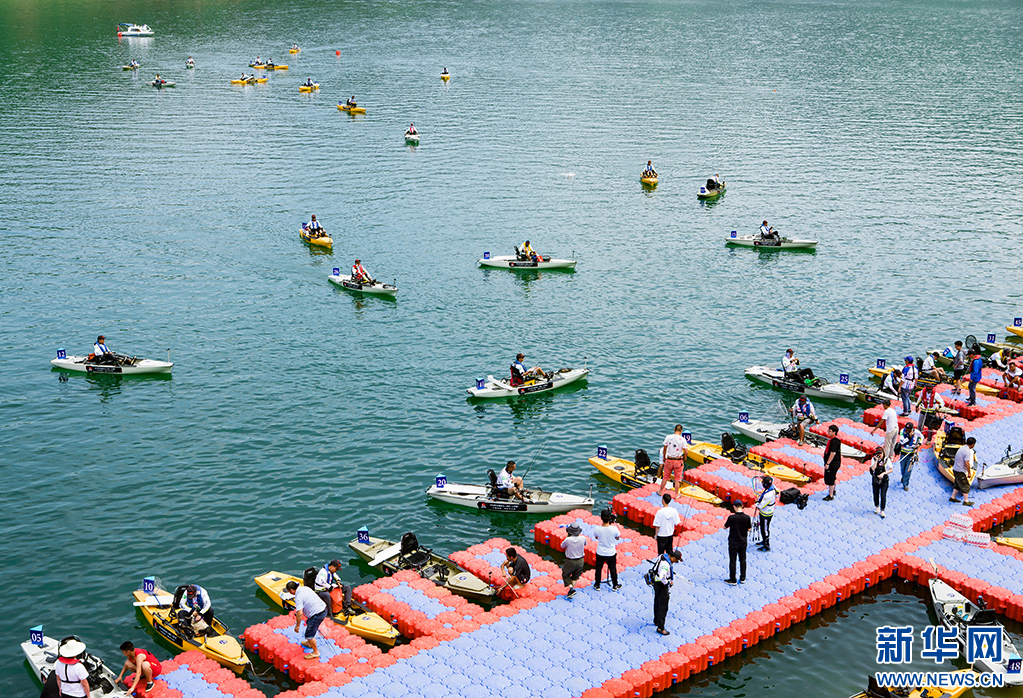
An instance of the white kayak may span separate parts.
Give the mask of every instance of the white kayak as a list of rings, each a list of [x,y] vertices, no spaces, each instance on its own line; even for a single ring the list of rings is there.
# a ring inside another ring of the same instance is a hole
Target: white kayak
[[[539,261],[534,261],[524,256],[512,255],[492,256],[488,253],[484,253],[484,256],[476,263],[481,267],[516,269],[574,269],[577,261],[573,259],[558,259],[547,256],[542,256]]]
[[[806,380],[796,380],[787,378],[782,371],[764,366],[753,366],[745,370],[745,375],[752,380],[791,392],[805,394],[809,397],[816,397],[852,403],[856,398],[858,394],[847,386],[835,383],[830,383],[823,379],[814,377],[808,384]]]
[[[158,82],[154,80],[149,82],[150,85],[160,89],[168,87],[175,87],[177,83],[169,81]]]
[[[932,578],[929,582],[929,588],[934,609],[942,625],[957,632],[958,641],[963,654],[966,655],[969,627],[1001,628],[1002,643],[1001,662],[983,658],[974,662],[973,667],[977,671],[1002,675],[1005,685],[1023,685],[1023,674],[1018,669],[1010,674],[1007,666],[1011,660],[1018,668],[1020,661],[1020,655],[1004,628],[997,622],[996,613],[993,609],[980,608],[939,578]]]
[[[994,486],[1023,483],[1023,451],[1012,453],[1007,451],[1006,457],[993,465],[983,464],[976,479],[977,485],[982,489]]]
[[[579,369],[563,368],[556,372],[544,374],[543,378],[538,380],[532,379],[526,381],[523,385],[513,386],[509,381],[496,379],[493,375],[488,375],[486,379],[478,379],[475,387],[466,390],[474,398],[497,398],[545,392],[564,386],[584,378],[588,375],[589,369]]]
[[[82,663],[89,672],[90,698],[128,698],[127,692],[116,684],[117,675],[99,659],[86,650],[81,657]],[[44,686],[53,669],[58,656],[58,650],[61,644],[70,638],[59,641],[44,635],[41,647],[29,641],[21,643],[22,650],[34,672]]]
[[[420,140],[420,136],[418,132],[416,133],[412,133],[406,130],[404,136],[406,143],[414,143],[418,144]]]
[[[426,490],[427,496],[452,504],[488,511],[499,511],[523,513],[540,513],[545,514],[562,513],[581,508],[588,509],[593,507],[595,501],[590,497],[583,497],[534,489],[525,489],[524,502],[516,498],[504,498],[497,496],[491,487],[482,485],[460,484],[449,483],[440,488],[435,484]]]
[[[50,361],[51,365],[60,369],[71,371],[99,374],[110,374],[133,375],[170,373],[174,364],[169,362],[131,357],[115,354],[118,363],[98,363],[87,356],[62,356],[62,352],[58,352],[58,357]]]
[[[354,280],[351,276],[344,276],[337,274],[331,274],[327,279],[334,284],[350,291],[376,295],[393,298],[396,296],[398,290],[395,285],[390,285],[374,280],[370,283],[362,282]]]
[[[796,239],[783,237],[773,240],[766,240],[760,235],[742,236],[738,236],[736,231],[731,231],[730,236],[725,240],[728,245],[751,247],[755,247],[767,250],[776,249],[812,249],[818,244],[818,240],[800,239]]]
[[[731,427],[749,438],[762,443],[766,443],[783,438],[797,439],[798,436],[793,425],[781,422],[772,422],[765,420],[751,419],[745,422],[738,420],[731,422]],[[868,456],[863,452],[842,443],[841,450],[841,456],[863,462]],[[813,446],[824,447],[828,439],[805,429],[805,441]]]

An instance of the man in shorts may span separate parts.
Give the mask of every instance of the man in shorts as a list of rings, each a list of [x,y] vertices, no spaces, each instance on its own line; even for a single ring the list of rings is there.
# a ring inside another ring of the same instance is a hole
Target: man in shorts
[[[511,588],[521,587],[528,583],[531,576],[531,572],[528,563],[522,555],[521,557],[513,547],[509,547],[506,551],[506,560],[501,564],[500,570],[505,576],[505,580]]]
[[[893,401],[889,399],[885,401],[886,408],[883,413],[882,418],[885,430],[885,437],[882,449],[884,454],[885,458],[892,458],[894,451],[894,447],[897,440],[899,431],[898,420],[898,416],[893,405]],[[870,432],[874,435],[880,427],[880,423]]]
[[[658,554],[663,554],[670,551],[673,546],[673,541],[677,528],[681,523],[681,519],[677,510],[670,506],[672,498],[670,493],[664,493],[662,497],[663,507],[656,512],[653,522],[653,526],[656,531],[656,538]]]
[[[953,490],[948,501],[958,503],[957,492],[961,492],[963,496],[963,505],[968,506],[973,506],[973,502],[969,499],[969,493],[971,489],[972,472],[976,462],[974,449],[977,440],[973,437],[969,437],[964,445],[959,448],[956,453],[952,470],[954,478]]]
[[[304,655],[306,661],[320,657],[315,637],[320,625],[326,617],[328,612],[328,607],[313,589],[289,580],[285,588],[289,593],[294,594],[294,602],[296,610],[295,617],[296,621],[294,631],[298,633],[303,616],[306,620],[306,628],[302,645],[313,651]]]
[[[961,382],[966,370],[966,363],[967,359],[962,340],[954,342],[955,352],[952,362],[953,376],[953,387],[952,394],[956,395],[961,394]]]
[[[563,584],[568,588],[567,598],[572,598],[577,592],[573,584],[581,577],[585,567],[584,554],[587,538],[581,534],[581,527],[576,523],[572,523],[565,529],[568,535],[561,545],[565,553],[565,561],[562,571]]]
[[[662,447],[661,456],[663,475],[658,494],[663,494],[668,478],[672,480],[676,496],[680,494],[683,483],[684,463],[686,455],[686,447],[688,443],[682,435],[683,427],[680,423],[674,427],[674,433],[668,435],[665,439]]]
[[[831,501],[835,498],[837,473],[841,465],[841,443],[838,437],[839,430],[836,424],[832,424],[828,426],[829,438],[823,454],[825,472],[824,473],[824,481],[828,488],[828,495],[824,497],[824,501]]]

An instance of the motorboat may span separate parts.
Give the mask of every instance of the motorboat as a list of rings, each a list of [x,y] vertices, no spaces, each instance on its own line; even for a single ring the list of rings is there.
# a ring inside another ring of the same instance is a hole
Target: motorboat
[[[779,249],[814,249],[819,242],[815,240],[780,237],[768,239],[759,234],[746,236],[739,236],[736,231],[731,231],[729,236],[726,240],[726,244],[733,246],[754,247],[766,250]]]
[[[170,87],[175,87],[176,83],[171,81],[167,81],[162,79],[158,80],[149,81],[148,84],[159,89]]]
[[[304,84],[299,86],[299,92],[311,92],[319,90],[319,83],[313,83],[312,85]]]
[[[148,25],[144,24],[140,25],[132,23],[119,23],[117,26],[117,35],[121,37],[153,37],[155,33]]]
[[[856,392],[845,385],[837,383],[831,383],[821,378],[815,377],[811,369],[800,369],[798,380],[794,375],[786,375],[783,371],[765,366],[752,366],[745,370],[746,377],[762,384],[795,393],[805,394],[809,397],[815,397],[849,403],[854,402],[857,396]]]
[[[489,374],[486,379],[477,379],[476,386],[467,389],[468,394],[475,398],[492,398],[509,397],[550,391],[577,381],[586,377],[590,371],[586,368],[582,369],[563,368],[553,372],[545,372],[542,376],[530,378],[520,385],[513,385],[510,380],[500,380]]]
[[[410,143],[417,144],[420,142],[420,134],[417,132],[413,132],[407,129],[404,134],[404,138],[406,143]]]
[[[947,687],[930,686],[890,689],[879,685],[875,674],[868,675],[868,689],[855,694],[849,698],[959,698],[972,689],[972,684],[967,675],[976,675],[974,671],[967,669],[947,673],[961,675],[960,677],[951,679],[951,685]]]
[[[447,503],[481,510],[535,514],[546,514],[564,513],[577,509],[591,509],[594,504],[594,498],[546,491],[538,488],[524,488],[523,500],[502,495],[498,490],[496,473],[492,469],[487,471],[491,483],[487,485],[436,483],[426,490],[427,496]]]
[[[534,270],[551,269],[574,269],[576,265],[576,259],[559,259],[553,258],[548,255],[538,255],[535,260],[528,255],[521,252],[516,245],[514,255],[505,255],[493,256],[488,252],[484,252],[484,256],[477,261],[479,267]]]
[[[304,224],[300,231],[300,238],[308,244],[331,249],[333,241],[332,238],[325,233],[321,231],[319,235],[314,235],[308,227],[308,224]]]
[[[366,108],[357,106],[350,106],[345,103],[339,102],[338,105],[338,109],[345,112],[352,114],[362,114],[366,113]]]
[[[251,663],[239,641],[228,631],[228,627],[215,617],[206,632],[201,635],[196,634],[189,625],[179,622],[176,611],[188,585],[179,585],[172,596],[157,585],[149,591],[142,588],[135,590],[133,594],[135,605],[141,612],[146,622],[165,640],[180,651],[199,650],[208,657],[237,673],[241,673]]]
[[[112,353],[113,359],[108,362],[98,361],[94,354],[83,356],[67,355],[61,348],[55,358],[50,361],[51,365],[59,369],[70,371],[100,374],[110,374],[133,375],[171,373],[174,363],[128,356],[122,354]]]
[[[496,597],[496,591],[490,584],[471,573],[464,570],[453,562],[420,545],[414,532],[407,532],[402,536],[401,541],[396,543],[388,540],[367,536],[363,543],[357,538],[349,542],[349,547],[371,567],[389,576],[403,570],[413,570],[422,577],[461,596],[487,604],[492,603]]]
[[[44,687],[53,684],[53,695],[57,695],[56,676],[51,677],[56,662],[59,656],[59,649],[65,643],[72,640],[81,641],[77,636],[72,635],[59,640],[43,635],[40,637],[41,645],[28,641],[21,643],[21,649],[33,671]],[[98,657],[87,650],[79,657],[82,664],[87,669],[90,692],[89,698],[128,698],[128,694],[124,687],[117,686],[117,675]]]
[[[651,463],[645,451],[637,451],[637,461],[641,452],[644,460],[640,466],[634,461],[616,457],[603,457],[599,454],[589,459],[589,463],[596,468],[599,472],[612,480],[628,487],[635,488],[658,482],[659,464]],[[684,485],[680,491],[681,495],[714,505],[719,505],[724,501],[696,485]]]
[[[398,290],[396,286],[383,283],[374,279],[369,282],[356,281],[352,276],[341,276],[339,268],[334,268],[333,273],[328,276],[328,281],[349,291],[392,298],[396,297]]]
[[[345,615],[342,610],[332,614],[333,619],[346,626],[348,632],[368,640],[389,646],[393,646],[399,634],[396,628],[379,615],[365,608],[353,598],[351,602],[352,615]],[[294,595],[286,591],[285,586],[292,581],[303,585],[303,579],[296,576],[274,571],[270,571],[254,578],[256,583],[274,603],[287,611],[295,609]],[[312,568],[315,574],[316,568]]]
[[[703,200],[715,199],[725,193],[726,189],[726,180],[721,180],[720,182],[713,178],[708,178],[705,185],[700,187],[697,193],[697,198]]]
[[[778,422],[765,419],[747,419],[746,421],[738,420],[731,422],[732,429],[753,440],[762,443],[768,443],[779,439],[786,438],[794,440],[798,440],[798,432],[795,426],[789,422]],[[840,456],[863,462],[870,457],[862,451],[842,443]],[[804,440],[811,445],[824,448],[829,438],[804,429]]]
[[[933,608],[941,624],[947,629],[956,631],[959,645],[965,655],[968,645],[968,628],[1001,628],[1001,661],[983,657],[973,662],[973,669],[983,673],[992,673],[1001,675],[1006,685],[1023,685],[1023,672],[1019,672],[1020,654],[1006,631],[997,621],[996,611],[973,603],[941,579],[934,577],[929,580],[929,587]],[[1010,673],[1009,668],[1010,661],[1015,664],[1015,671]]]
[[[761,472],[777,479],[799,485],[807,484],[811,481],[809,477],[789,467],[776,462],[768,458],[751,453],[744,445],[735,441],[734,437],[729,433],[723,433],[722,438],[722,445],[693,440],[686,448],[687,459],[697,465],[701,465],[724,458],[749,469]]]
[[[1006,456],[993,465],[983,464],[977,476],[977,486],[982,489],[994,486],[1023,483],[1023,450],[1012,453],[1011,446],[1006,448]]]

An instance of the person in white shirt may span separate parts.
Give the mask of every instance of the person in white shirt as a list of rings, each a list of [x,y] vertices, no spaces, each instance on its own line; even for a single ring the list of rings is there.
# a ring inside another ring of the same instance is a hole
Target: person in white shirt
[[[674,429],[674,433],[665,437],[661,453],[661,458],[663,475],[658,494],[663,494],[669,477],[678,497],[684,482],[684,463],[686,456],[686,447],[688,443],[682,434],[683,428],[682,424],[677,424]]]
[[[920,376],[925,376],[938,381],[945,382],[947,378],[946,372],[936,364],[936,359],[941,353],[935,350],[925,355],[920,371]]]
[[[781,367],[785,377],[798,379],[800,370],[799,365],[799,360],[795,355],[793,349],[787,349],[784,355],[781,363]]]
[[[900,391],[901,375],[896,369],[892,369],[884,377],[882,381],[881,390],[895,396],[898,396]]]
[[[189,627],[198,635],[205,634],[213,624],[214,614],[211,598],[208,593],[203,587],[196,585],[188,585],[178,604],[178,619],[182,627]],[[194,631],[197,626],[200,630],[198,632]],[[201,619],[202,623],[197,623]]]
[[[287,592],[294,594],[295,611],[295,633],[299,631],[302,619],[306,619],[305,639],[300,644],[312,650],[312,652],[303,654],[306,660],[310,660],[320,657],[315,637],[320,625],[326,617],[328,610],[327,606],[314,590],[304,585],[300,585],[294,581],[289,581],[285,587]]]
[[[342,625],[347,624],[347,617],[352,615],[351,603],[352,591],[351,586],[344,583],[337,574],[342,566],[340,560],[334,559],[322,567],[317,573],[314,583],[314,590],[326,604],[328,608],[332,608],[332,600],[331,593],[334,588],[342,589],[343,597],[342,612],[346,618],[339,620]]]
[[[765,552],[770,552],[770,525],[773,519],[774,508],[777,500],[777,491],[773,484],[773,477],[764,475],[761,480],[764,490],[760,495],[755,505],[755,510],[758,515],[758,521],[762,539],[759,545],[758,549]]]
[[[999,349],[998,351],[991,355],[989,361],[994,368],[1005,371],[1007,364],[1005,359],[1003,350]]]
[[[568,535],[561,545],[561,549],[565,551],[565,562],[561,572],[564,585],[568,587],[567,598],[573,598],[577,591],[573,585],[581,576],[585,568],[584,555],[587,538],[581,534],[581,527],[576,523],[572,523],[565,529]]]
[[[54,665],[54,670],[61,698],[86,698],[91,694],[88,682],[88,671],[79,658],[84,652],[86,648],[85,644],[77,640],[68,640],[61,645],[58,652],[59,656]]]
[[[911,422],[907,422],[900,435],[899,449],[900,453],[900,462],[901,480],[904,490],[908,490],[908,486],[914,465],[918,460],[918,452],[923,442],[923,433]]]
[[[666,553],[672,549],[672,542],[676,532],[676,528],[681,525],[681,519],[677,509],[671,506],[672,498],[670,493],[664,493],[662,497],[663,507],[656,512],[653,522],[653,526],[656,530],[656,537],[658,554]]]
[[[670,589],[674,580],[674,574],[673,563],[681,561],[681,553],[678,549],[674,549],[669,552],[660,553],[653,570],[654,604],[654,621],[658,634],[667,635],[671,633],[664,628],[670,599]]]
[[[892,457],[899,430],[898,423],[898,416],[894,408],[892,399],[885,400],[886,407],[881,418],[885,428],[885,438],[882,450],[886,458]],[[872,430],[872,434],[877,432],[880,427],[880,423]]]
[[[614,515],[610,509],[603,509],[600,514],[603,525],[595,528],[593,532],[593,536],[597,543],[595,581],[593,589],[599,589],[601,585],[601,576],[603,568],[606,564],[613,591],[618,591],[621,587],[618,581],[616,562],[616,546],[620,539],[620,531],[614,523]]]
[[[524,496],[523,481],[521,477],[514,477],[513,474],[516,468],[515,462],[510,460],[497,476],[497,487],[500,493],[509,498],[515,497],[524,502]]]
[[[900,391],[900,396],[902,400],[903,412],[903,416],[909,416],[911,409],[911,403],[919,373],[913,357],[911,356],[905,356],[905,364],[902,370],[902,377]]]
[[[94,356],[93,361],[96,363],[105,363],[116,364],[117,362],[116,355],[111,351],[109,349],[105,343],[105,336],[101,335],[97,339],[93,349]]]
[[[816,423],[818,420],[814,407],[805,394],[801,394],[791,410],[793,420],[797,427],[798,433],[798,443],[802,446],[805,442],[805,431],[807,423]]]
[[[1010,362],[1002,377],[1006,388],[1010,388],[1018,390],[1023,386],[1023,368],[1021,368],[1018,360]]]
[[[955,456],[952,470],[954,479],[953,489],[948,501],[959,503],[957,492],[961,492],[963,496],[963,505],[968,506],[973,506],[973,502],[969,498],[976,460],[974,449],[976,442],[975,437],[969,437],[963,446],[958,449]]]

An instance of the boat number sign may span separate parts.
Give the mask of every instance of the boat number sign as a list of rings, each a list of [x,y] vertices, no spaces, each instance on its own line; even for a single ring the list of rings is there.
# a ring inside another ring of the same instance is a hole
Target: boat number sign
[[[734,239],[735,238],[737,237],[737,231],[733,231],[730,231],[730,238]]]
[[[491,255],[489,251],[485,251],[483,254],[483,259],[485,260],[489,260],[491,257]]]
[[[682,436],[689,445],[692,445],[692,435],[690,431],[686,430],[682,431]]]
[[[740,412],[739,414],[738,421],[745,424],[749,422],[749,412]]]
[[[553,381],[548,381],[546,382],[518,388],[519,395],[545,390],[553,387]]]
[[[485,384],[485,380],[483,379],[476,379],[476,387],[479,391],[483,389]]]
[[[30,642],[34,645],[41,647],[43,647],[44,643],[43,627],[41,624],[30,629]]]
[[[996,340],[996,335],[993,333],[989,333],[987,336],[987,342],[990,343],[994,343]]]
[[[435,479],[436,488],[441,489],[445,487],[447,483],[446,476],[442,474],[438,474]]]
[[[606,446],[598,446],[597,451],[597,457],[603,460],[607,460],[607,456],[608,452]]]
[[[66,359],[66,353],[65,349],[61,348],[60,347],[57,351],[57,358],[60,359]]]
[[[143,579],[142,586],[142,591],[147,594],[153,594],[156,589],[156,582],[155,577],[147,577]]]
[[[841,373],[839,377],[839,383],[843,385],[848,385],[849,383],[850,377],[848,373]]]
[[[340,269],[338,268],[333,268],[333,275],[336,276],[340,276]]]
[[[885,369],[886,365],[886,360],[880,358],[876,360],[876,368],[881,370]]]
[[[1023,327],[1023,318],[1019,317],[1015,317],[1013,321],[1013,326],[1016,327]]]
[[[368,527],[364,526],[357,530],[357,542],[361,544],[368,544],[370,543]]]

